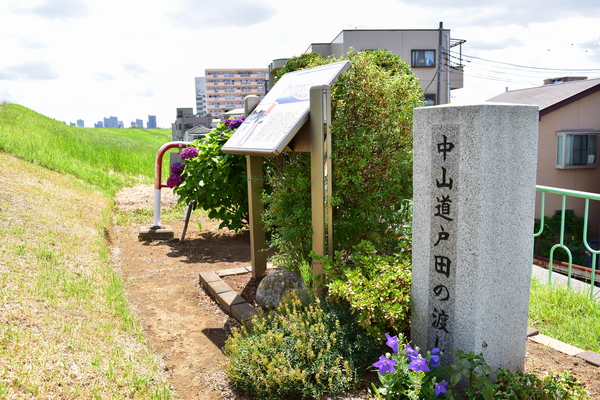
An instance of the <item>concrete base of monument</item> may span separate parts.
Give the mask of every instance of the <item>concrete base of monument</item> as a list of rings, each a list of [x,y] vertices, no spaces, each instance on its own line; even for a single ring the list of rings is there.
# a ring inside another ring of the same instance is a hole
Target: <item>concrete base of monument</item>
[[[143,241],[156,240],[169,240],[174,238],[174,231],[168,226],[164,226],[146,226],[140,227],[138,239]]]

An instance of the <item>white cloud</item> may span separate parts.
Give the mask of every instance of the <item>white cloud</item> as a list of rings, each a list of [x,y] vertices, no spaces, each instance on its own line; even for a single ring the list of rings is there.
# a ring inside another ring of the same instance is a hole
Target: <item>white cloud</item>
[[[12,1],[9,6],[12,11],[18,14],[32,14],[47,19],[52,19],[65,20],[73,18],[79,18],[87,16],[89,11],[87,4],[80,0],[43,0],[41,3],[28,1]]]
[[[567,18],[582,16],[586,17],[600,14],[600,3],[596,0],[579,0],[571,5],[567,5],[563,0],[508,0],[489,2],[483,2],[479,0],[456,0],[450,4],[444,0],[431,0],[419,3],[419,8],[425,8],[435,13],[443,21],[452,21],[465,25],[481,27],[514,25],[521,26],[528,26],[534,23],[547,23],[561,20]],[[408,0],[398,0],[399,3],[409,5],[414,3]]]
[[[16,65],[10,65],[0,70],[0,80],[15,81],[28,81],[49,80],[58,79],[59,75],[53,68],[52,66],[41,61],[39,62],[29,62]]]
[[[152,89],[148,88],[149,89],[140,90],[136,91],[136,95],[140,96],[141,97],[154,97],[154,92]]]
[[[168,14],[171,19],[172,25],[176,27],[184,27],[196,30],[204,30],[207,28],[226,28],[230,27],[243,28],[258,24],[266,21],[270,19],[275,15],[277,11],[273,5],[260,0],[229,0],[226,2],[220,2],[212,0],[182,0],[181,8],[175,12]]]
[[[136,77],[142,74],[144,74],[148,73],[148,70],[136,63],[129,63],[125,64],[122,64],[123,69],[126,73],[131,74],[131,75]]]
[[[96,81],[112,81],[116,79],[114,75],[104,72],[96,72],[95,74],[94,72],[92,79]]]

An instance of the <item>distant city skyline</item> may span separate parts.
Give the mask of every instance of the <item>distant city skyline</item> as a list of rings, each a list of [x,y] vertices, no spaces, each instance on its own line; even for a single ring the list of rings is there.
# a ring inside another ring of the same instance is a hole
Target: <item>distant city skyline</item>
[[[101,120],[93,124],[93,128],[124,128],[124,123],[115,116],[105,117]],[[146,129],[153,129],[157,128],[155,115],[148,115],[148,120],[146,124]],[[84,120],[79,118],[76,123],[63,121],[61,121],[67,125],[81,127],[85,127]],[[136,126],[143,129],[144,121],[141,119],[137,119],[131,122],[131,127]]]

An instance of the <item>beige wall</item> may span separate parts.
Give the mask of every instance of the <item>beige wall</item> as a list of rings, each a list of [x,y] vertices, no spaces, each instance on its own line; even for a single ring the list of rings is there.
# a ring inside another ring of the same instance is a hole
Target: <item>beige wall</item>
[[[348,53],[350,47],[356,51],[365,50],[384,49],[398,55],[411,66],[412,50],[434,50],[436,65],[431,67],[416,67],[411,69],[419,80],[421,87],[427,95],[437,95],[437,79],[433,80],[436,75],[438,59],[439,29],[423,29],[421,30],[344,30],[330,43],[313,43],[308,47],[307,52],[317,52],[326,57],[331,56],[339,57]],[[441,95],[438,104],[446,104],[449,98],[448,83],[451,90],[463,88],[463,69],[459,68],[449,70],[446,66],[442,64]],[[450,36],[450,30],[445,29],[443,33],[442,40],[444,51],[448,51]],[[271,67],[269,81],[273,82],[272,71]]]
[[[436,67],[429,67],[413,68],[412,70],[417,76],[423,90],[427,89],[426,94],[436,94],[437,88],[437,78],[433,83],[432,80],[436,75],[438,59],[439,30],[415,30],[391,31],[367,30],[363,31],[359,30],[354,31],[351,30],[343,32],[343,52],[346,53],[350,47],[359,50],[385,49],[399,56],[410,65],[411,64],[412,50],[434,50]],[[444,71],[442,75],[440,104],[446,104],[448,96],[447,89],[447,75]],[[453,87],[462,88],[462,80],[459,85],[459,77],[457,72],[454,77]],[[443,35],[443,47],[447,52],[447,37]],[[449,35],[450,30],[444,30],[443,33]]]
[[[600,91],[584,98],[543,116],[540,121],[538,151],[537,184],[552,187],[596,193],[600,193],[600,168],[588,168],[556,169],[556,132],[565,129],[587,129],[600,130]],[[600,222],[600,201],[590,201],[589,229],[590,227],[589,238],[598,238]],[[545,215],[551,216],[562,207],[562,195],[546,194],[545,205]],[[567,197],[566,209],[573,209],[578,216],[583,217],[585,200]],[[537,193],[536,206],[536,218],[540,217],[541,196]]]

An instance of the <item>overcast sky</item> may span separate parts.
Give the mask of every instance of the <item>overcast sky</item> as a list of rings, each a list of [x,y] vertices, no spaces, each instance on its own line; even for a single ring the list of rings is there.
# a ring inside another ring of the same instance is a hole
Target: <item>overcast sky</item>
[[[483,101],[504,91],[541,85],[544,78],[571,75],[600,78],[600,0],[561,1],[557,0],[507,0],[492,2],[477,0],[431,0],[424,2],[401,0],[340,1],[320,0],[289,1],[273,0],[173,0],[167,1],[95,0],[0,0],[0,100],[17,103],[57,120],[71,122],[82,119],[88,127],[105,117],[116,116],[128,127],[134,119],[143,119],[146,124],[148,114],[156,115],[159,127],[171,127],[177,107],[195,107],[194,77],[204,75],[204,68],[265,67],[274,59],[300,55],[312,42],[331,42],[343,29],[437,29],[441,20],[453,37],[467,40],[462,48],[465,64],[464,89],[453,91],[453,102],[459,104]]]

